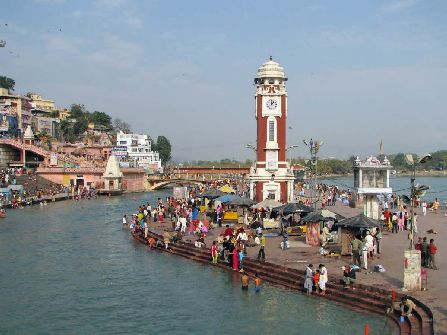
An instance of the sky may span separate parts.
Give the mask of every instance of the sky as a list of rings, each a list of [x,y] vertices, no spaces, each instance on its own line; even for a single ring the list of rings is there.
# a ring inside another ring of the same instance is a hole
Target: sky
[[[253,81],[259,66],[271,56],[285,68],[288,94],[287,145],[299,145],[287,153],[293,157],[309,155],[302,139],[314,138],[324,141],[320,156],[346,158],[354,154],[362,157],[379,152],[379,142],[383,140],[385,153],[405,152],[424,153],[447,148],[447,0],[338,1],[190,0],[91,0],[0,0],[0,40],[6,41],[6,46],[0,49],[0,74],[16,79],[16,93],[36,92],[55,101],[58,107],[67,107],[74,103],[82,103],[91,111],[98,110],[127,121],[135,132],[148,133],[153,139],[162,134],[169,138],[173,147],[173,158],[178,161],[232,159],[254,159],[254,152],[246,148],[247,143],[256,144],[256,128]]]

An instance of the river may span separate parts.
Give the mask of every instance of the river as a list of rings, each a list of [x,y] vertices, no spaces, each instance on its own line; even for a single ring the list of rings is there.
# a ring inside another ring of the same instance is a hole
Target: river
[[[43,207],[37,206],[8,211],[8,217],[0,221],[0,334],[211,334],[362,334],[365,323],[369,324],[370,334],[392,334],[386,317],[363,314],[323,299],[309,298],[304,295],[264,284],[261,294],[256,294],[252,288],[247,292],[241,292],[238,275],[156,251],[151,251],[131,238],[128,231],[121,228],[122,213],[130,213],[141,203],[149,201],[154,203],[157,197],[165,196],[168,191],[91,200],[56,202]]]
[[[438,177],[416,177],[415,183],[421,185],[426,185],[430,187],[423,199],[427,201],[432,201],[437,198],[441,200],[443,205],[447,200],[447,177],[440,176]],[[394,189],[392,190],[400,195],[404,194],[409,195],[410,185],[410,177],[390,175],[390,186]],[[324,183],[330,185],[336,185],[344,189],[349,188],[353,189],[353,176],[348,176],[344,177],[338,177],[323,179],[318,179],[318,182]]]

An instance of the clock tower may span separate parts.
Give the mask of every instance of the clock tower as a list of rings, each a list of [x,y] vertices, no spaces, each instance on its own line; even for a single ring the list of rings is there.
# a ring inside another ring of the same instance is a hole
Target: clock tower
[[[287,107],[287,92],[285,83],[287,80],[282,67],[270,57],[270,60],[261,65],[254,80],[256,86],[255,103],[255,116],[257,123],[257,143],[256,148],[257,160],[252,168],[249,176],[250,184],[250,196],[257,201],[261,201],[268,198],[283,202],[287,202],[293,200],[293,190],[294,174],[286,160],[286,129]]]

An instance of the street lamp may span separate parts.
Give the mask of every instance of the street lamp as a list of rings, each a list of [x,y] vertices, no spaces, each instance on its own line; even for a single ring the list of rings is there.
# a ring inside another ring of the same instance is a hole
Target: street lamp
[[[303,142],[308,148],[309,149],[311,158],[310,163],[311,174],[312,182],[311,197],[313,200],[313,195],[315,186],[314,183],[313,178],[314,174],[316,178],[317,172],[317,155],[320,149],[324,142],[319,140],[313,140],[312,137],[309,141],[307,140],[303,140]],[[317,206],[316,201],[314,201],[314,207],[315,211]]]
[[[432,159],[432,156],[428,153],[419,160],[415,162],[412,154],[407,154],[406,159],[412,168],[411,181],[410,207],[411,219],[410,242],[410,250],[414,250],[414,230],[415,226],[414,213],[414,204],[416,196],[429,189],[431,187],[423,185],[419,186],[415,186],[416,166],[424,164]]]
[[[300,146],[296,145],[292,145],[288,147],[285,149],[286,152],[292,149],[298,148]],[[292,167],[292,159],[290,156],[290,170]]]

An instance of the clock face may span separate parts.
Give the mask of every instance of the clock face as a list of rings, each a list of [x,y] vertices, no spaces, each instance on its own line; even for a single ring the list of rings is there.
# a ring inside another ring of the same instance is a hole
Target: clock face
[[[276,109],[278,105],[277,101],[273,99],[270,99],[266,101],[266,107],[271,110],[272,110]]]

